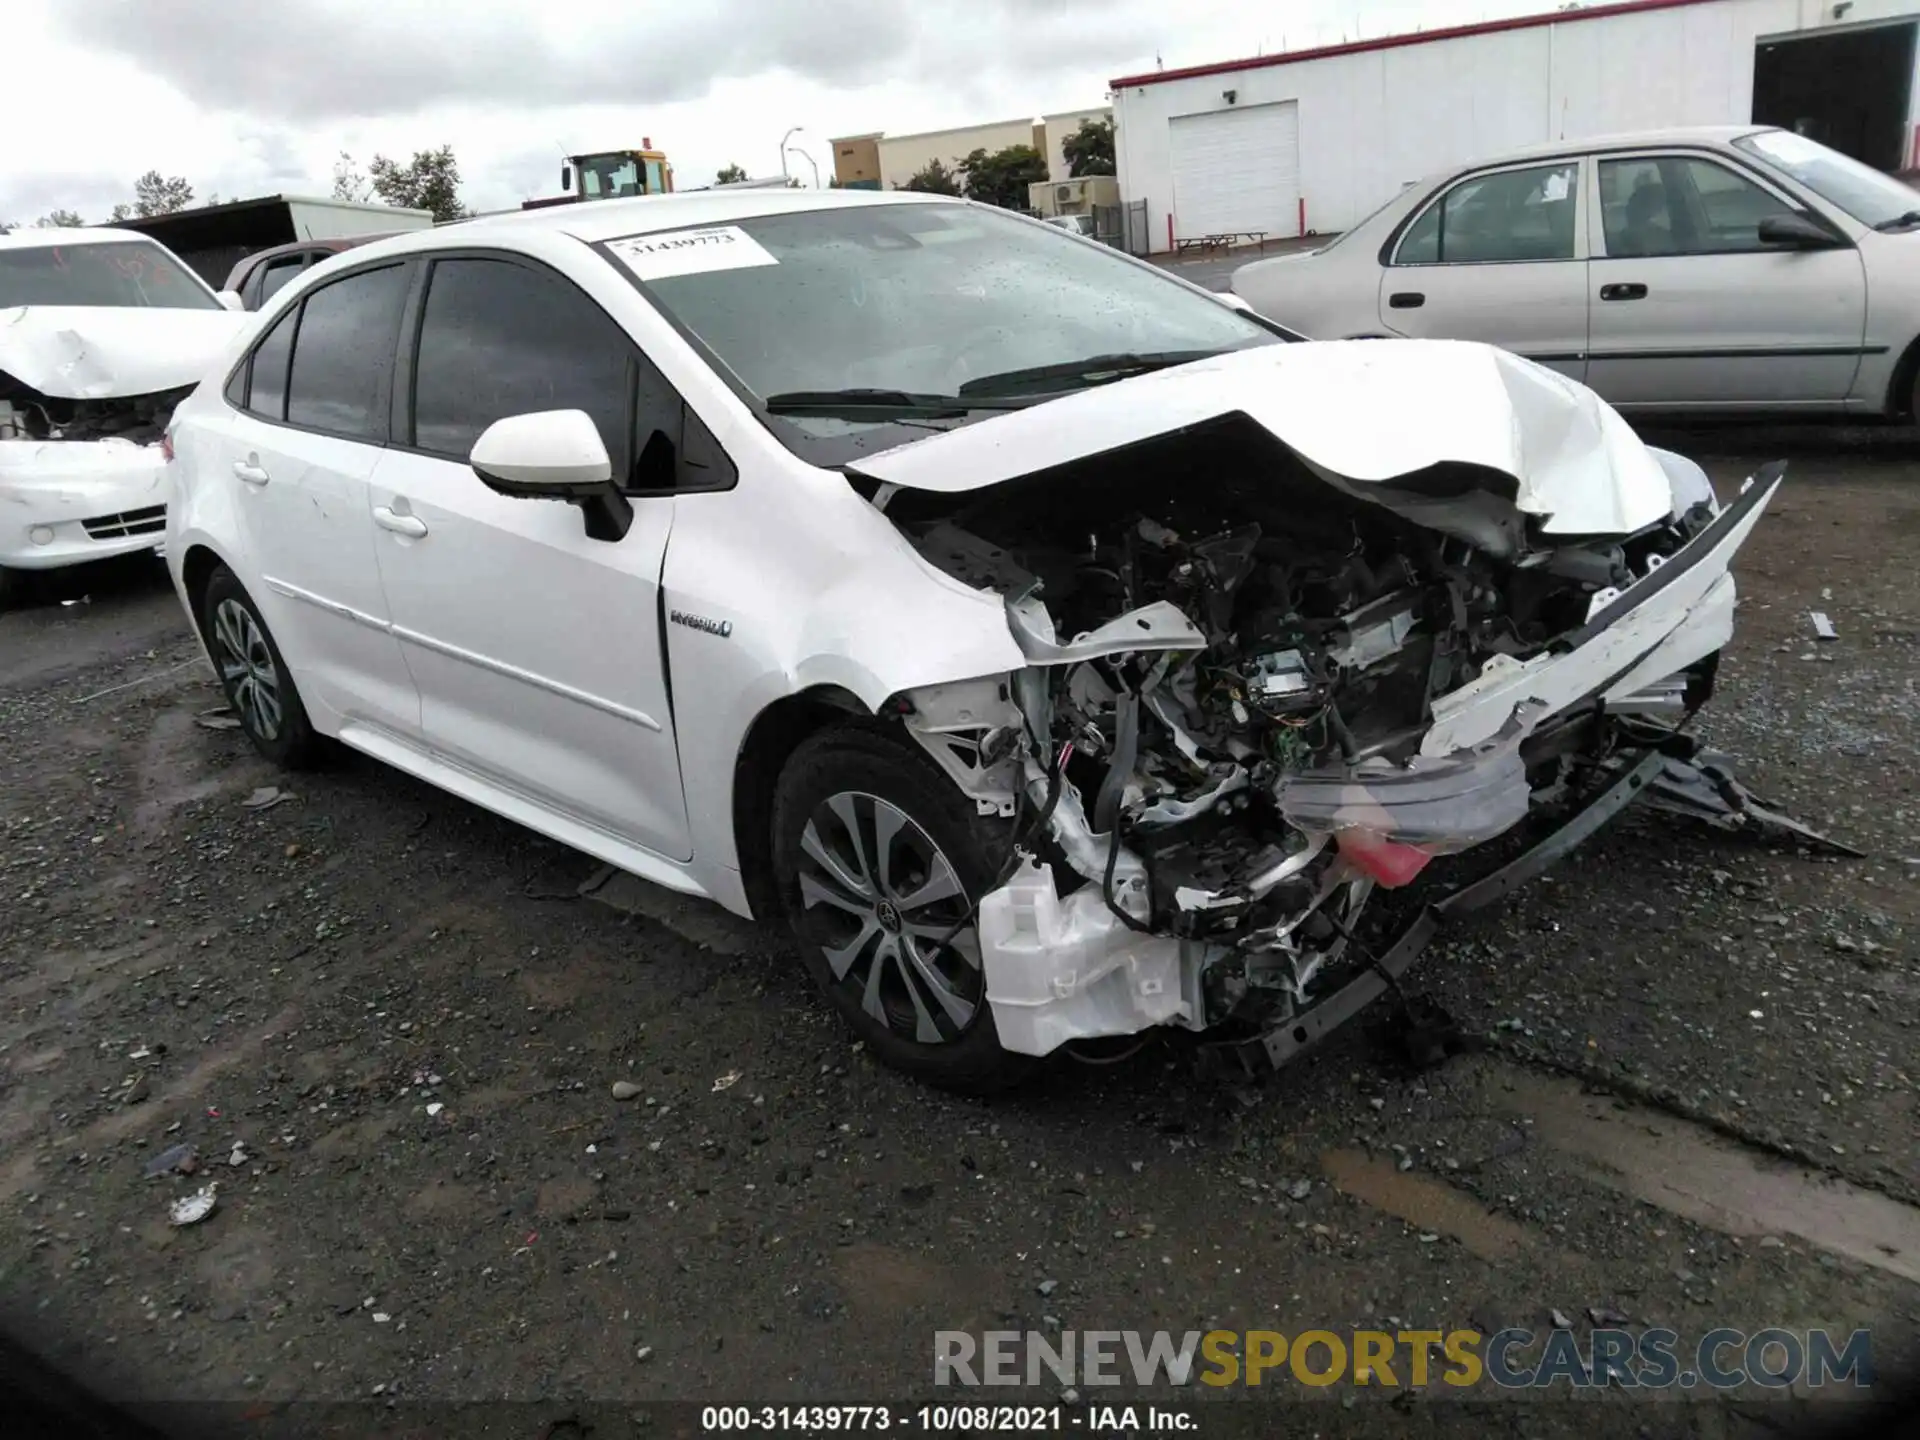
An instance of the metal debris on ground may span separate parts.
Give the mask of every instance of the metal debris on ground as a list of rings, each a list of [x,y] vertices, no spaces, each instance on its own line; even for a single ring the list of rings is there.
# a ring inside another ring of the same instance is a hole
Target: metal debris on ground
[[[1811,611],[1810,616],[1817,639],[1824,641],[1834,641],[1838,639],[1837,633],[1828,615],[1820,611]]]
[[[216,1207],[216,1185],[211,1183],[202,1189],[172,1202],[169,1208],[170,1223],[178,1228],[197,1224],[212,1214]]]
[[[230,706],[223,705],[198,713],[195,718],[195,724],[202,728],[216,731],[241,729],[241,722]]]
[[[712,1086],[712,1092],[716,1093],[724,1091],[734,1086],[742,1077],[743,1072],[736,1070],[732,1070],[716,1078]]]
[[[296,798],[291,792],[284,791],[275,786],[258,787],[242,802],[243,808],[253,811],[263,811]]]
[[[197,1148],[189,1141],[172,1146],[151,1158],[142,1169],[145,1178],[154,1178],[175,1171],[184,1174],[192,1174],[197,1167]]]

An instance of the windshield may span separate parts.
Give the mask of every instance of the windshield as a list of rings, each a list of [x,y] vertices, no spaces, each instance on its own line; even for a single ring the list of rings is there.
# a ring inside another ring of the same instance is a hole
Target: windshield
[[[166,250],[154,243],[133,241],[35,246],[31,248],[0,248],[0,309],[26,305],[131,308],[219,309],[218,301]]]
[[[608,247],[635,272],[656,304],[696,339],[755,401],[805,395],[808,414],[768,416],[780,439],[814,463],[834,464],[987,415],[986,400],[1016,396],[1027,402],[1187,359],[1270,343],[1283,338],[1254,319],[1105,249],[998,210],[961,204],[913,204],[829,209],[746,220],[735,226],[634,237]],[[963,394],[983,405],[937,408],[925,398]],[[856,402],[831,413],[833,395]]]
[[[1785,131],[1770,131],[1735,139],[1734,145],[1767,163],[1863,224],[1876,227],[1897,223],[1920,208],[1920,193],[1887,175],[1808,138]]]
[[[643,193],[638,162],[632,154],[610,153],[606,154],[578,157],[580,192],[586,199],[615,198],[636,196]]]

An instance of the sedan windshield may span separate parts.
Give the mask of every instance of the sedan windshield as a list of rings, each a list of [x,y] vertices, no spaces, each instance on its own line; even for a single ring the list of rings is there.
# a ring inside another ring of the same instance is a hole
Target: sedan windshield
[[[1768,131],[1736,139],[1733,145],[1769,164],[1863,224],[1876,228],[1891,228],[1914,222],[1906,219],[1920,209],[1920,194],[1892,177],[1803,136],[1785,131]]]
[[[212,309],[221,308],[211,293],[166,250],[152,243],[133,241],[34,246],[30,248],[0,248],[0,308],[19,306]]]
[[[633,267],[648,294],[765,411],[782,442],[815,463],[832,464],[1045,398],[1219,353],[1283,340],[1273,329],[1102,247],[987,207],[928,203],[840,208],[764,217],[710,230],[635,237],[608,247]],[[679,240],[688,262],[661,261]]]

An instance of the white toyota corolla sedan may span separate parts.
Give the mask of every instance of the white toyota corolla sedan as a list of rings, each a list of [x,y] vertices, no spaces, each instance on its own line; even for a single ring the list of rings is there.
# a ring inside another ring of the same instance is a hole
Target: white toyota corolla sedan
[[[952,1086],[991,1088],[1061,1047],[1113,1049],[1157,1025],[1210,1031],[1252,1064],[1282,1063],[1382,992],[1444,915],[1506,889],[1640,794],[1733,824],[1739,787],[1707,782],[1679,725],[1707,695],[1735,605],[1728,564],[1780,482],[1770,469],[1722,507],[1697,465],[1648,447],[1583,386],[1490,346],[1439,342],[1302,343],[1217,296],[1034,220],[938,196],[753,191],[584,204],[396,237],[326,261],[283,290],[175,416],[168,556],[179,593],[255,746],[294,767],[341,742],[649,880],[791,925],[824,992],[882,1058]],[[1457,893],[1390,949],[1375,944],[1363,913],[1370,895],[1553,806],[1574,816],[1486,885]]]

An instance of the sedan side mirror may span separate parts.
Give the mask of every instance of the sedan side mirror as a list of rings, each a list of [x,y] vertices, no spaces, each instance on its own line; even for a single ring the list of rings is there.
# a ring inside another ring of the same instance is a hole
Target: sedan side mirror
[[[589,538],[612,542],[623,539],[633,524],[633,506],[613,481],[611,462],[595,422],[583,411],[572,409],[529,413],[505,417],[491,424],[477,439],[469,455],[470,464],[481,481],[497,493],[515,498],[559,500],[581,509]]]
[[[231,290],[223,290],[218,292],[216,297],[221,305],[228,311],[244,311],[246,307],[244,299],[238,292]]]
[[[1758,238],[1762,244],[1800,250],[1835,249],[1840,243],[1828,230],[1805,215],[1789,212],[1766,217],[1758,223]]]

